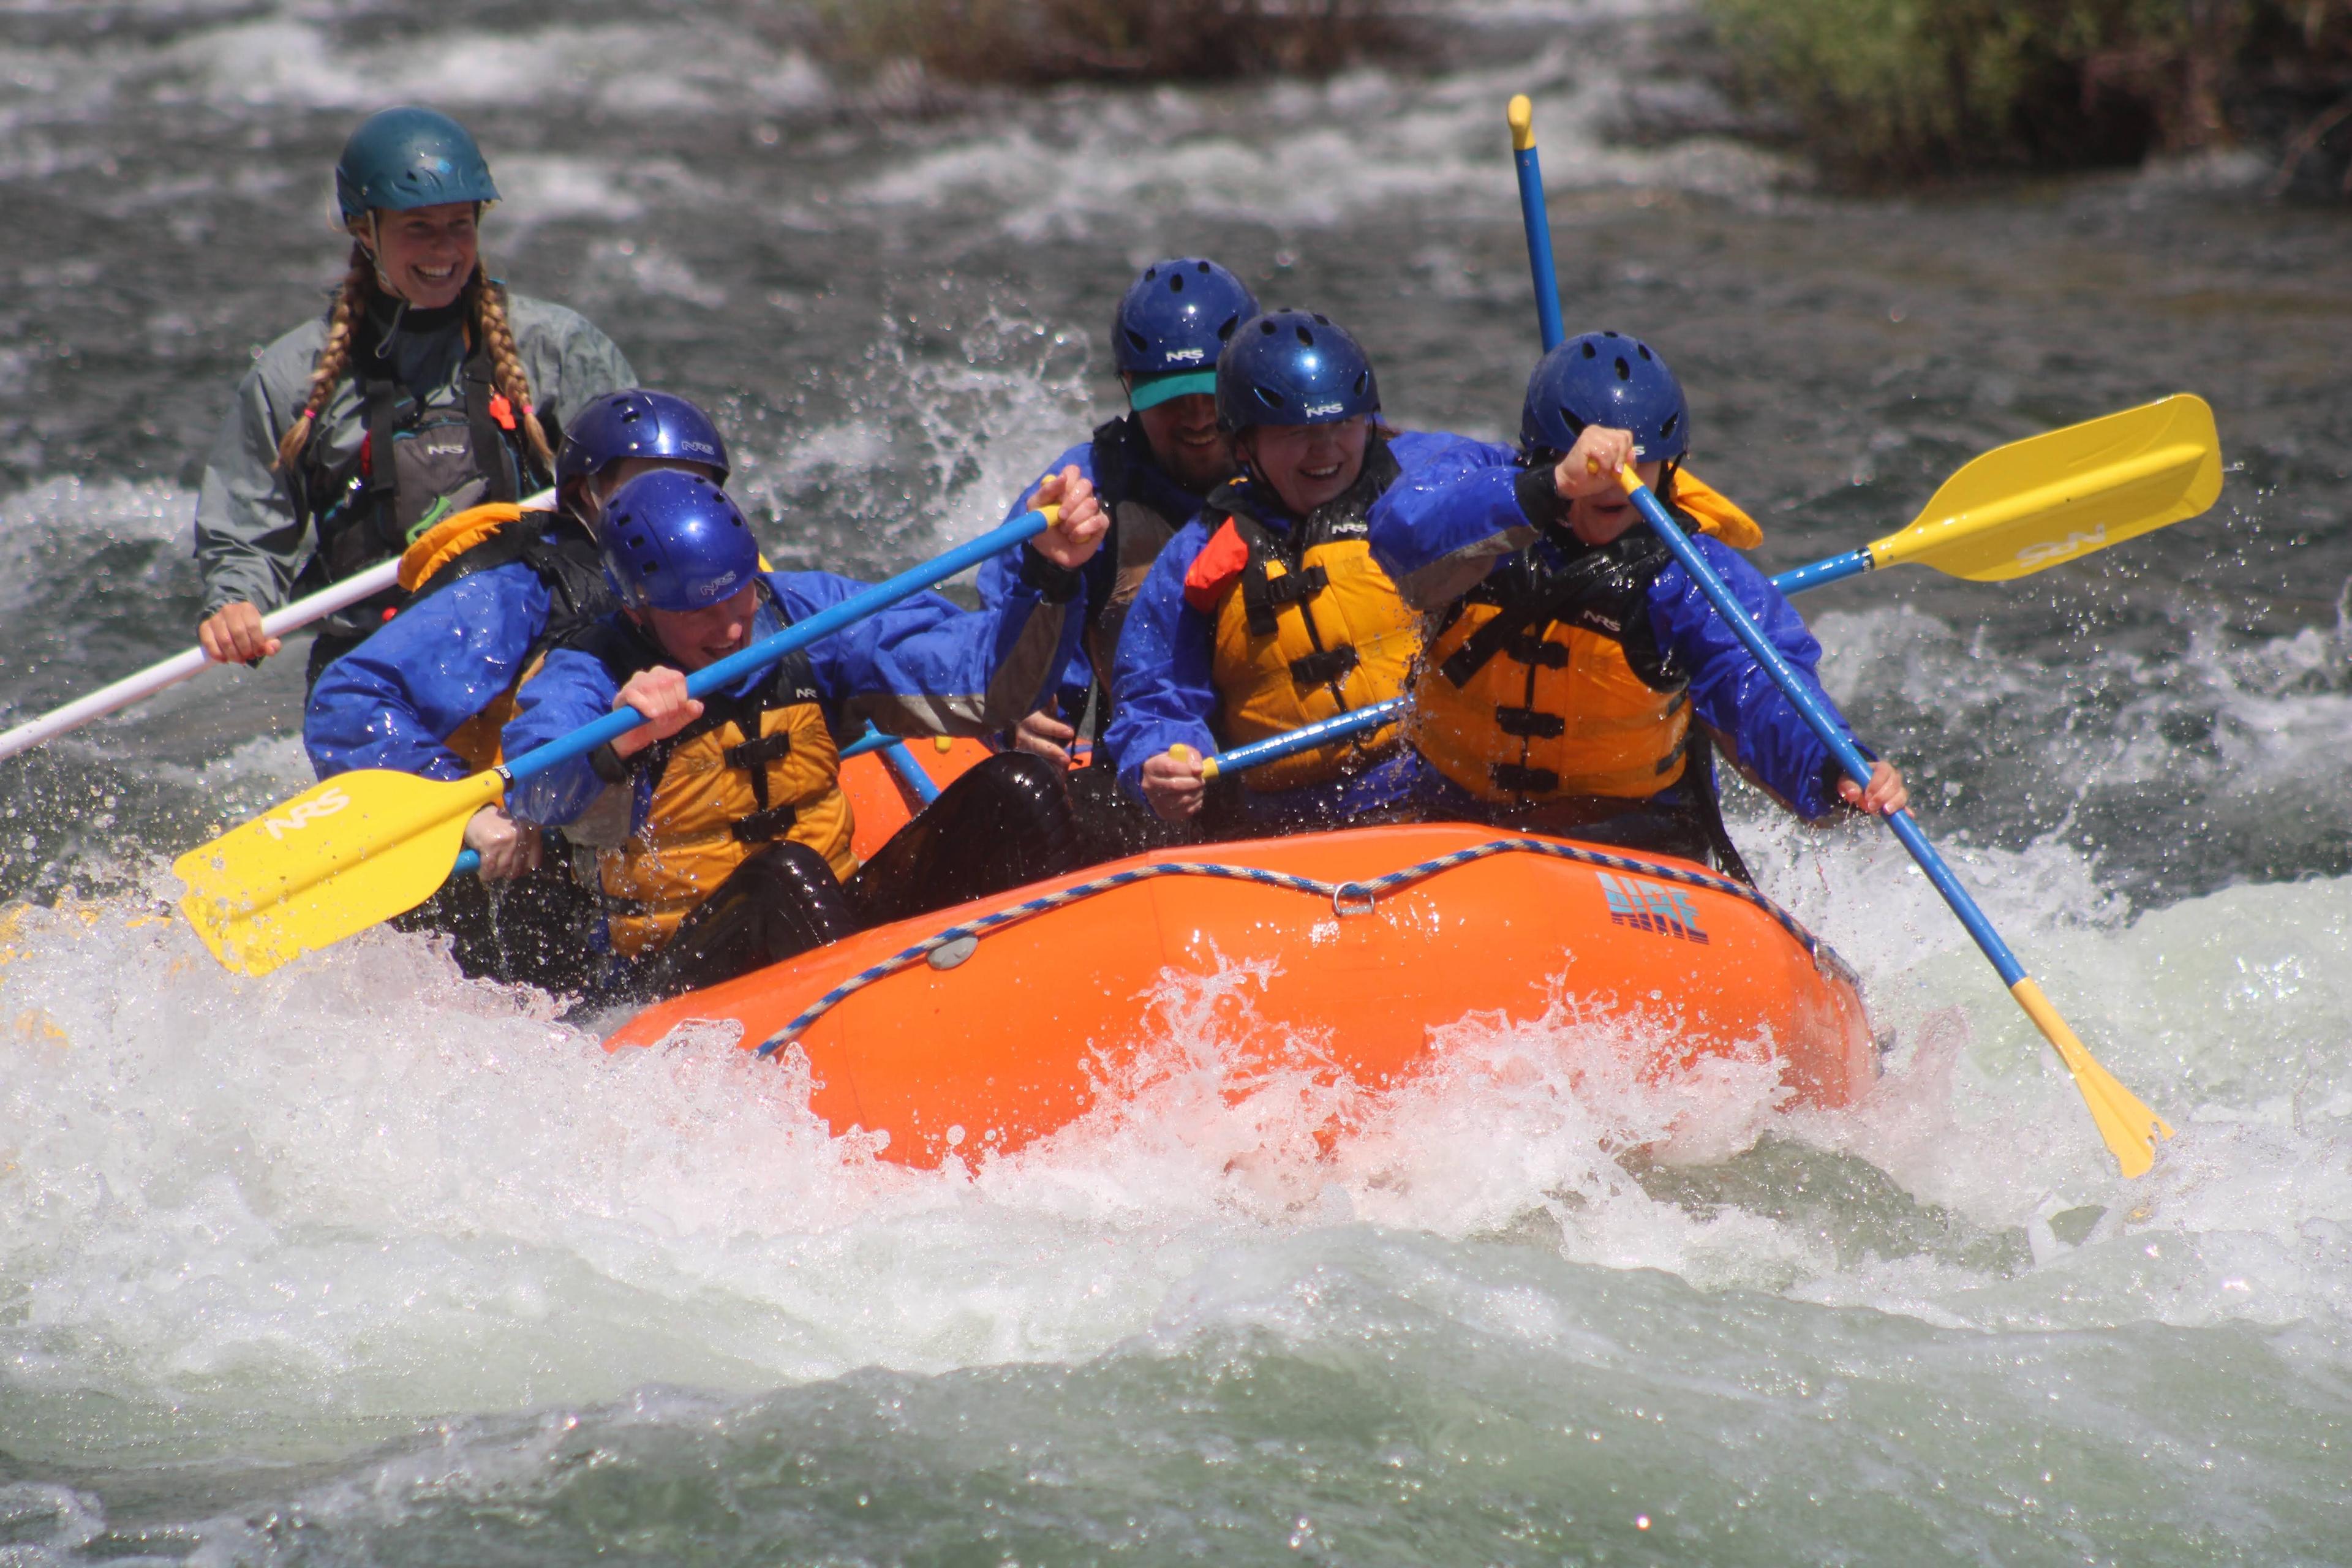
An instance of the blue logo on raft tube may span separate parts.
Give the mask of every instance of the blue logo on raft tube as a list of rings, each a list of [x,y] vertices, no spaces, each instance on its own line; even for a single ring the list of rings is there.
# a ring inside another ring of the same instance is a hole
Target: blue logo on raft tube
[[[1613,923],[1705,944],[1711,940],[1701,926],[1687,891],[1633,878],[1596,873]]]

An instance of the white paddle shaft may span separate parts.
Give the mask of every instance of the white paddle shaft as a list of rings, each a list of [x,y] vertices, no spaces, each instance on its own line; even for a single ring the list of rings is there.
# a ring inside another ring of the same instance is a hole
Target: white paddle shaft
[[[199,647],[188,649],[0,734],[0,759],[15,755],[194,677],[213,661]],[[399,562],[394,558],[286,605],[265,616],[261,626],[266,636],[282,637],[396,585]],[[541,510],[554,504],[554,492],[546,490],[522,502],[524,510]]]

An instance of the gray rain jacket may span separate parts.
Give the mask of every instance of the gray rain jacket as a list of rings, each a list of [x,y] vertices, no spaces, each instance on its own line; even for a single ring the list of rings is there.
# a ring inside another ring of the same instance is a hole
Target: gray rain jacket
[[[309,494],[306,474],[272,471],[278,440],[302,410],[315,359],[325,339],[327,316],[324,312],[270,343],[243,379],[205,465],[194,522],[195,552],[205,583],[205,616],[241,600],[267,612],[285,602],[317,549],[315,510],[323,499]],[[426,409],[463,405],[466,340],[457,310],[430,312],[425,331],[404,323],[374,369],[355,368],[331,396],[301,468],[332,473],[352,463],[368,431],[361,380],[368,376],[399,382]],[[508,314],[539,413],[551,438],[590,401],[637,383],[621,351],[593,324],[568,309],[510,292]],[[305,590],[325,585],[323,563],[319,564]]]

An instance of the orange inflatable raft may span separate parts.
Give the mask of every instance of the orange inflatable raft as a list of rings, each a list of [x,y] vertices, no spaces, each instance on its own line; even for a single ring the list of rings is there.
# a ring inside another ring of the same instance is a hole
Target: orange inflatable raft
[[[884,1157],[918,1166],[1019,1148],[1081,1118],[1124,1063],[1154,1046],[1150,998],[1171,982],[1257,967],[1234,1068],[1282,1065],[1293,1041],[1318,1041],[1322,1071],[1376,1092],[1430,1067],[1444,1029],[1475,1015],[1533,1019],[1569,994],[1591,1016],[1622,1016],[1654,1026],[1661,1073],[1710,1054],[1772,1052],[1798,1100],[1832,1108],[1852,1103],[1876,1079],[1878,1054],[1852,974],[1827,947],[1754,890],[1687,862],[1461,824],[1391,826],[1151,853],[872,931],[725,984],[650,1007],[612,1037],[611,1048],[703,1037],[717,1024],[750,1050],[806,1057],[813,1109],[835,1132],[887,1132]]]

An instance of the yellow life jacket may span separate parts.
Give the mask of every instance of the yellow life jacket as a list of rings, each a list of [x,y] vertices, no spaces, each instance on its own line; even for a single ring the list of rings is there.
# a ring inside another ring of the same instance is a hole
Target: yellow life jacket
[[[1213,621],[1213,679],[1222,700],[1217,733],[1222,746],[1243,745],[1399,695],[1422,645],[1418,620],[1369,551],[1365,522],[1370,507],[1400,470],[1383,445],[1374,442],[1356,485],[1292,531],[1276,531],[1251,514],[1251,481],[1233,481],[1211,497],[1207,514],[1225,516],[1186,576],[1186,603]],[[1261,791],[1289,789],[1335,777],[1394,746],[1400,728],[1391,723],[1370,733],[1260,766],[1244,774],[1246,787]]]
[[[1424,758],[1451,782],[1481,800],[1522,805],[1582,795],[1641,800],[1680,781],[1691,736],[1685,679],[1667,668],[1656,648],[1646,606],[1649,585],[1672,555],[1649,530],[1638,525],[1608,546],[1562,554],[1544,541],[1504,564],[1451,609],[1413,685],[1413,741]],[[1760,531],[1744,511],[1685,473],[1677,476],[1673,501],[1687,529],[1717,534],[1745,549],[1761,541]]]
[[[517,690],[541,652],[614,607],[596,546],[585,529],[554,510],[527,514],[515,503],[495,502],[474,507],[445,519],[419,536],[400,557],[398,573],[402,609],[474,574],[519,561],[531,566],[551,591],[551,616],[512,681],[481,710],[442,739],[442,743],[478,773],[500,763],[500,733],[513,713]]]
[[[651,799],[645,821],[623,845],[599,850],[599,870],[612,945],[622,956],[634,957],[666,944],[681,921],[740,865],[767,844],[781,839],[809,845],[845,880],[856,872],[851,807],[839,782],[840,755],[806,655],[783,659],[749,695],[706,697],[702,716],[675,735],[626,760],[630,781],[651,774]],[[625,622],[608,618],[572,639],[572,646],[595,655],[621,684],[641,670],[671,661]]]

